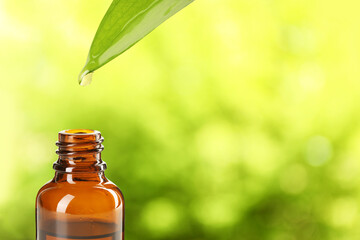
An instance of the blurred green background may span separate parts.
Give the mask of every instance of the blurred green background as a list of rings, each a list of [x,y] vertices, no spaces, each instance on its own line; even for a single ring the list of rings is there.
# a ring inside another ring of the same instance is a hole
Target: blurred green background
[[[322,0],[198,0],[165,23],[127,52],[95,73],[92,85],[84,88],[77,85],[77,76],[85,62],[88,50],[98,25],[111,1],[87,0],[56,1],[36,0],[0,0],[0,161],[2,169],[0,176],[0,240],[35,239],[35,197],[39,188],[53,176],[52,163],[57,160],[55,144],[59,130],[74,128],[88,128],[100,130],[105,138],[103,158],[108,164],[107,176],[122,189],[126,200],[126,239],[189,240],[237,239],[252,240],[344,240],[360,238],[360,83],[360,2],[355,0],[334,1]]]

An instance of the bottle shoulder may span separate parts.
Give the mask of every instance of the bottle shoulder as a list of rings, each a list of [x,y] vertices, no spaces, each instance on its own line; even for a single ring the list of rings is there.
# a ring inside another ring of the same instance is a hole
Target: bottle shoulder
[[[123,207],[124,201],[123,196],[119,188],[115,184],[110,181],[98,182],[71,182],[73,183],[65,182],[56,182],[52,179],[40,189],[37,196],[36,205],[41,208],[49,210],[67,213],[95,211],[95,212],[102,211],[107,211]]]

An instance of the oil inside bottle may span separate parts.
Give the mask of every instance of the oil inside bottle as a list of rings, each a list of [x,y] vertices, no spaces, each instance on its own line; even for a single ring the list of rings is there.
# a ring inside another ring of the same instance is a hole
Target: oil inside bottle
[[[64,222],[58,221],[48,221],[40,230],[39,236],[39,240],[76,240],[80,239],[89,240],[123,240],[123,231],[118,229],[123,229],[122,226],[117,226],[116,224],[110,223],[91,221],[72,222],[68,221]]]

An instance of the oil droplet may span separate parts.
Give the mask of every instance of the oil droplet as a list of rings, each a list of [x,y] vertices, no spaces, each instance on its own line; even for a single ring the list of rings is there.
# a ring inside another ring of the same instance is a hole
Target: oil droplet
[[[79,84],[82,86],[86,86],[90,84],[92,80],[93,72],[89,72],[91,73],[85,73],[85,75],[80,78],[80,80]]]

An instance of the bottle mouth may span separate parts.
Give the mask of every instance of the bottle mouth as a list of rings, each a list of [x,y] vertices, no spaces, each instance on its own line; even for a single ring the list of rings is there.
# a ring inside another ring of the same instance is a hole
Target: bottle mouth
[[[98,143],[103,141],[100,131],[88,129],[67,129],[69,130],[64,130],[59,132],[58,139],[58,143],[62,144],[69,144],[90,143]]]
[[[64,130],[59,133],[66,134],[73,134],[77,135],[80,134],[78,135],[89,134],[94,134],[99,133],[100,135],[100,132],[95,130],[87,129],[67,129],[69,130]]]

